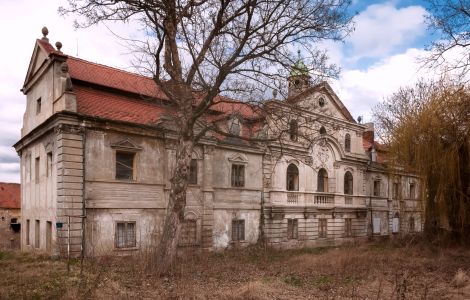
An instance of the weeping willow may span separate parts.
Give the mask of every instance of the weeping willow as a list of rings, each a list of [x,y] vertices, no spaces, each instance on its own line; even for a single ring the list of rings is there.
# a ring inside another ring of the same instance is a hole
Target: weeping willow
[[[420,174],[422,180],[420,197],[425,206],[425,232],[432,235],[436,234],[439,229],[446,229],[455,237],[459,239],[469,239],[470,233],[470,93],[468,86],[441,82],[435,83],[426,83],[420,82],[413,87],[401,89],[376,107],[373,113],[380,131],[380,136],[387,145],[389,150],[389,163],[396,168],[400,168]]]

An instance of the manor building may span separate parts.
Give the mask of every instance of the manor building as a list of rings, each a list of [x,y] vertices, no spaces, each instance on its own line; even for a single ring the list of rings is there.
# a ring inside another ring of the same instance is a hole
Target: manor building
[[[195,148],[191,165],[187,201],[180,245],[210,250],[216,250],[256,243],[262,238],[270,246],[284,248],[334,245],[375,236],[389,236],[421,231],[423,219],[419,198],[419,180],[417,176],[387,167],[385,160],[385,149],[375,141],[373,124],[361,124],[355,121],[328,83],[310,84],[310,77],[300,59],[289,76],[289,97],[285,100],[271,99],[266,105],[281,114],[261,114],[251,105],[235,101],[213,106],[205,117],[206,121],[219,123],[232,137],[208,133]],[[161,234],[170,188],[169,177],[174,164],[176,135],[169,116],[173,106],[150,78],[84,60],[61,52],[61,44],[51,45],[44,30],[44,36],[36,41],[22,91],[28,97],[20,139],[14,146],[21,159],[21,202],[22,216],[21,247],[23,251],[37,251],[57,255],[90,256],[144,251],[156,245]],[[274,123],[287,126],[281,140],[274,142],[250,142],[242,137],[271,137],[277,134]]]

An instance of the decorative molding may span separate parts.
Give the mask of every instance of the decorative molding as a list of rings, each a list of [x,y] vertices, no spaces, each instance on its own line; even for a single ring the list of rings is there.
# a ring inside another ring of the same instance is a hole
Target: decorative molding
[[[142,147],[139,146],[129,138],[126,138],[126,139],[113,143],[110,144],[110,147],[122,150],[133,151],[138,151],[142,150]]]
[[[352,167],[345,167],[344,170],[346,173],[348,171],[352,173],[353,175],[355,171]]]
[[[228,158],[229,161],[233,163],[238,163],[247,164],[248,162],[248,160],[245,155],[238,153]]]
[[[82,135],[84,131],[84,128],[80,126],[65,124],[60,124],[54,128],[54,132],[57,134],[75,134]]]

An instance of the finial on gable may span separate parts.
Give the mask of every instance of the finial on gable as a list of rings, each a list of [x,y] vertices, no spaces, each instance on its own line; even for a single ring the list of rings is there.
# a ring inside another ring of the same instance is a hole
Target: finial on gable
[[[60,41],[57,41],[55,44],[56,47],[59,52],[61,52],[62,44]]]
[[[42,40],[48,41],[49,39],[48,40],[47,36],[49,32],[47,27],[45,25],[42,29],[42,33],[43,35]]]

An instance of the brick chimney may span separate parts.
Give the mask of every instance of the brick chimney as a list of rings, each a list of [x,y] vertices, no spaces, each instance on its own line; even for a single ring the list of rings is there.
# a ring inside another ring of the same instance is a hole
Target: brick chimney
[[[364,139],[370,143],[372,145],[374,145],[374,123],[370,122],[372,123],[366,123],[364,124],[366,127],[365,131],[363,133],[363,139]]]

